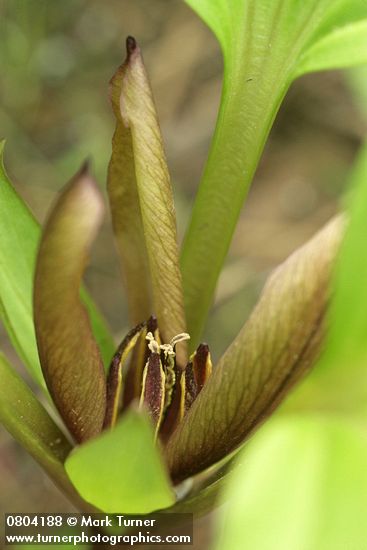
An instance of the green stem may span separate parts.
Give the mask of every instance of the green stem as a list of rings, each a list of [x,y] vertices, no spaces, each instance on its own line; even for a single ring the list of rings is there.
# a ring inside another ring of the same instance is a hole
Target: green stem
[[[232,83],[225,87],[216,130],[208,160],[195,203],[190,224],[184,242],[181,261],[188,328],[191,336],[191,344],[195,348],[201,335],[212,300],[218,278],[227,254],[240,212],[251,183],[274,119],[286,91],[285,82],[269,82],[265,90],[260,91],[255,77],[249,73],[245,85],[248,89],[247,97],[243,97]],[[237,133],[239,139],[233,140],[233,131]],[[252,118],[248,116],[252,110]]]
[[[319,3],[314,0],[290,11],[287,1],[281,0],[263,3],[247,0],[236,14],[235,7],[227,5],[223,13],[227,18],[227,26],[214,28],[222,44],[225,64],[222,98],[216,128],[207,163],[200,185],[182,250],[181,265],[188,327],[193,348],[197,345],[211,304],[218,277],[227,254],[235,227],[274,119],[292,79],[297,59],[321,17],[324,2]]]

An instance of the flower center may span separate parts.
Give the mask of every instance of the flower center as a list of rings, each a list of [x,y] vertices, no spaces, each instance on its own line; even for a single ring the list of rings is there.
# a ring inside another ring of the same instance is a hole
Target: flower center
[[[169,343],[162,343],[156,317],[151,317],[148,321],[140,324],[129,332],[119,347],[112,361],[108,377],[107,392],[107,409],[104,428],[112,427],[116,423],[118,416],[134,399],[138,399],[139,405],[147,410],[152,420],[156,434],[165,437],[170,434],[177,424],[181,421],[201,390],[211,372],[211,363],[209,349],[206,344],[201,344],[191,356],[185,368],[177,364],[176,355],[176,345],[190,339],[189,333],[180,333],[173,337]]]

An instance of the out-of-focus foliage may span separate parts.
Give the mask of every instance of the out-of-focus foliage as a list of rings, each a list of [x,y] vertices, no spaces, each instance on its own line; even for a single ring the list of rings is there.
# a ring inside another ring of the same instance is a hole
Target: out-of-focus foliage
[[[74,170],[87,155],[92,155],[99,176],[104,176],[110,147],[111,127],[105,123],[109,108],[106,96],[106,85],[122,53],[112,46],[121,32],[120,21],[95,3],[86,10],[87,1],[65,0],[60,11],[60,5],[44,0],[17,0],[1,3],[1,37],[0,60],[2,68],[0,94],[0,117],[2,121],[0,137],[17,140],[17,149],[21,151],[24,159],[28,159],[33,174],[37,174],[39,189],[46,192],[70,178],[70,166],[74,164]],[[17,176],[26,183],[28,174],[18,161]],[[97,82],[95,77],[103,62],[105,79]],[[14,154],[11,149],[8,154],[12,163]],[[71,93],[65,94],[65,85]],[[70,110],[71,96],[73,109]],[[107,54],[110,58],[106,64]],[[121,36],[121,51],[123,41]]]
[[[317,367],[309,378],[290,399],[288,406],[292,408],[315,409],[330,411],[341,411],[358,416],[364,415],[366,411],[367,389],[367,376],[366,372],[367,356],[366,344],[367,330],[367,312],[366,308],[367,296],[366,284],[367,274],[366,238],[367,232],[367,147],[365,144],[360,153],[350,178],[350,192],[348,196],[348,210],[349,214],[347,230],[336,269],[332,287],[333,291],[328,320],[329,329],[324,352]]]
[[[347,81],[353,93],[354,101],[361,111],[361,112],[367,119],[367,65],[355,68],[350,70],[346,72]]]
[[[272,420],[240,454],[226,490],[229,503],[215,537],[215,550],[226,548],[233,550],[276,550],[280,549],[305,550],[347,550],[363,550],[367,537],[367,525],[364,519],[367,505],[367,436],[364,430],[341,417],[300,416]]]
[[[341,249],[332,287],[332,299],[328,319],[329,328],[325,352],[312,374],[291,397],[283,410],[282,419],[271,422],[241,454],[226,493],[230,503],[218,548],[225,546],[236,549],[245,544],[249,549],[283,547],[297,550],[333,548],[343,550],[347,547],[362,549],[367,535],[362,518],[366,503],[367,480],[364,466],[367,456],[367,432],[359,427],[360,419],[365,417],[367,395],[366,356],[366,285],[367,269],[365,248],[367,227],[367,147],[363,146],[351,175],[347,230]],[[301,417],[286,416],[295,407],[308,413]],[[313,417],[314,410],[320,410],[319,416]]]
[[[359,155],[350,179],[349,214],[348,228],[344,239],[334,280],[334,294],[329,315],[330,328],[326,344],[326,350],[322,363],[334,373],[337,368],[342,368],[359,384],[358,366],[365,370],[367,358],[367,349],[366,345],[367,337],[367,241],[367,143]]]

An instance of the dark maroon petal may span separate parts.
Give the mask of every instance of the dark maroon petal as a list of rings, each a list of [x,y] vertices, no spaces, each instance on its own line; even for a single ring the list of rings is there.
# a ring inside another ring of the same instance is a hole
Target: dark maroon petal
[[[159,345],[160,339],[157,321],[157,319],[153,314],[148,320],[138,339],[131,358],[129,368],[126,376],[124,392],[123,405],[124,410],[128,407],[133,400],[140,397],[142,389],[143,372],[149,356],[150,352],[146,338],[147,333],[151,332]]]
[[[197,393],[199,393],[202,389],[212,372],[212,365],[209,347],[206,343],[201,343],[198,347],[192,358],[192,363],[193,373],[197,388]]]
[[[190,361],[182,374],[181,379],[181,420],[190,408],[196,398],[198,394],[198,387],[195,378],[194,374],[193,363]]]
[[[116,422],[118,415],[123,387],[123,371],[129,354],[136,344],[139,337],[144,330],[145,324],[141,323],[129,332],[120,345],[112,360],[109,372],[107,384],[107,401],[106,414],[104,422],[104,428],[113,427]]]
[[[144,370],[143,377],[143,382],[141,398],[141,404],[144,404],[150,415],[157,434],[161,423],[163,414],[165,391],[165,376],[159,354],[157,353],[151,353]]]

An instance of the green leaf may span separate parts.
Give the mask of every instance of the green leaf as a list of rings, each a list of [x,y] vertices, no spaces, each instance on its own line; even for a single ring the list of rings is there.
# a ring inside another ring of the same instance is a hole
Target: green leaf
[[[94,181],[87,172],[87,167],[83,167],[70,182],[58,199],[44,228],[37,258],[34,288],[34,313],[36,334],[41,364],[47,385],[54,402],[71,433],[77,441],[83,441],[99,433],[102,428],[106,407],[106,383],[104,370],[98,347],[93,337],[88,316],[80,300],[80,284],[90,249],[102,221],[104,212],[103,199]]]
[[[299,76],[306,73],[328,69],[333,69],[354,66],[367,63],[367,19],[334,30],[308,48],[305,53],[301,56],[295,72],[295,76]]]
[[[336,218],[306,244],[297,251],[271,275],[250,318],[213,370],[213,374],[174,433],[166,448],[168,463],[173,479],[177,481],[194,474],[219,461],[242,443],[255,428],[269,416],[291,388],[312,365],[318,353],[324,332],[324,316],[329,297],[329,286],[331,271],[340,242],[343,230],[343,218]]]
[[[134,242],[139,241],[139,258],[135,261],[141,270],[145,269],[144,251],[141,242],[141,234],[144,233],[150,273],[140,276],[134,282],[134,272],[126,258],[130,250],[130,245],[124,253],[125,271],[130,270],[129,276],[135,285],[134,300],[138,291],[141,278],[151,279],[153,308],[158,320],[159,327],[165,341],[169,341],[175,335],[185,331],[185,321],[179,264],[175,217],[172,193],[160,130],[150,87],[139,48],[133,38],[129,37],[127,41],[127,58],[114,77],[113,86],[120,87],[118,133],[115,137],[115,142],[120,139],[119,146],[125,145],[124,156],[120,150],[115,149],[110,168],[110,197],[121,246],[125,246],[130,237],[131,230],[122,219],[128,206],[120,204],[124,199],[125,187],[136,183],[141,213],[141,223],[135,196],[133,198],[128,221],[132,215],[136,217],[132,230],[138,226]],[[125,180],[120,178],[123,169],[122,162],[125,166]],[[132,156],[135,170],[135,179],[133,175]],[[147,292],[144,284],[143,288],[144,296]],[[142,314],[146,315],[146,310],[142,308]],[[121,234],[127,232],[122,240]],[[117,94],[114,87],[113,97]]]
[[[14,347],[34,378],[43,386],[44,382],[39,362],[33,323],[33,308],[32,304],[34,267],[40,235],[40,228],[30,211],[14,190],[6,174],[3,163],[3,153],[4,141],[0,147],[0,317],[8,332]],[[90,314],[93,328],[106,363],[109,363],[114,351],[114,345],[112,339],[100,314],[85,291],[82,291],[83,299]]]
[[[221,103],[214,135],[208,159],[199,188],[184,243],[181,261],[188,330],[192,337],[191,343],[194,348],[197,344],[205,322],[220,271],[226,256],[237,221],[275,116],[292,81],[297,75],[298,64],[303,60],[311,66],[313,53],[318,70],[330,67],[330,60],[325,54],[322,60],[323,44],[345,41],[350,53],[352,49],[352,33],[356,40],[356,46],[347,58],[340,43],[335,53],[333,67],[345,67],[349,58],[350,65],[363,61],[366,54],[355,52],[363,40],[362,24],[357,23],[359,19],[367,19],[367,4],[362,0],[305,0],[232,0],[186,0],[213,30],[221,44],[224,58],[224,76]],[[333,33],[336,26],[341,27],[335,36],[327,38],[328,33]]]
[[[40,368],[34,331],[32,306],[33,278],[34,264],[40,231],[36,222],[26,206],[17,195],[10,183],[3,165],[3,153],[4,141],[1,146],[0,181],[0,314],[14,346],[23,361],[38,382],[44,385],[43,376]]]
[[[63,463],[71,449],[71,445],[43,407],[22,379],[8,363],[4,356],[0,354],[0,421],[13,436],[33,457],[42,467],[59,487],[68,494],[74,492],[64,470]]]
[[[225,494],[229,502],[215,537],[215,550],[226,548],[233,550],[273,550],[277,548],[297,550],[341,550],[364,549],[367,538],[367,526],[364,513],[367,508],[367,437],[365,431],[339,417],[332,418],[314,417],[294,417],[273,422],[263,429],[240,454],[237,467],[233,472]]]
[[[74,450],[67,460],[65,466],[70,479],[82,497],[87,501],[107,513],[146,514],[158,509],[165,508],[173,504],[175,500],[168,476],[161,459],[160,454],[154,442],[154,432],[146,415],[134,410],[130,410],[122,418],[113,430],[106,431],[99,437],[85,444]]]

